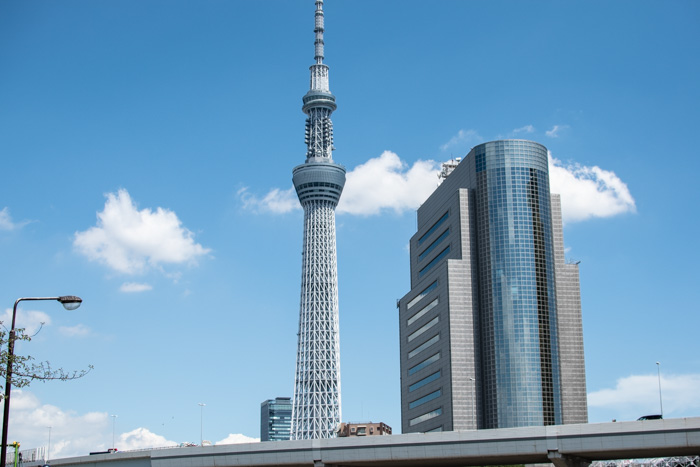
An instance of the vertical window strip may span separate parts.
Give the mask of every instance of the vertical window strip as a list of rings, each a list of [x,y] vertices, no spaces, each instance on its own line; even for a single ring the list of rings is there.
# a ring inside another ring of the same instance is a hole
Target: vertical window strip
[[[414,306],[416,304],[430,292],[436,288],[437,286],[438,281],[436,280],[418,295],[411,300],[407,305],[407,310]]]
[[[439,302],[439,298],[437,298],[434,300],[408,319],[407,323],[408,327],[421,317],[425,315],[428,311],[432,310]]]
[[[448,211],[434,224],[431,227],[424,235],[420,237],[418,241],[418,245],[420,245],[433,233],[446,221],[449,216],[449,211]]]
[[[437,334],[430,339],[424,343],[417,347],[408,354],[409,359],[420,353],[435,343],[439,340],[440,336],[441,335]],[[409,372],[409,374],[413,374],[411,373]]]
[[[439,316],[437,316],[431,320],[423,326],[408,336],[408,342],[410,342],[434,326],[439,322]]]

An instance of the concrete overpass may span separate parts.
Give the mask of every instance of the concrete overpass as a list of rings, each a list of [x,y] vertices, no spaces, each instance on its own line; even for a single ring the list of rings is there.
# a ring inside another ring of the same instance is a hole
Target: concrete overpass
[[[454,466],[519,464],[532,463],[554,463],[556,467],[582,467],[595,460],[605,460],[700,455],[700,417],[692,418],[627,422],[451,432],[276,442],[146,450],[51,460],[51,466],[58,467],[216,467],[241,466],[335,467]],[[25,463],[26,467],[40,465],[36,463]]]

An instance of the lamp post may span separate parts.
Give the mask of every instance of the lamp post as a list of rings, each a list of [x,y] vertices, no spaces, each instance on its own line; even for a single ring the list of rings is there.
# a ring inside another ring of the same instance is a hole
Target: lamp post
[[[48,426],[48,444],[47,451],[45,455],[45,459],[44,460],[47,466],[50,458],[51,434],[51,431],[52,427],[50,426]]]
[[[78,308],[82,302],[82,298],[75,296],[62,296],[58,297],[26,297],[17,299],[14,304],[11,327],[8,336],[7,362],[4,401],[4,406],[2,436],[2,443],[0,449],[0,467],[6,467],[7,442],[9,419],[10,400],[12,381],[12,371],[14,352],[15,335],[16,313],[19,302],[24,301],[58,301],[63,305],[66,310],[74,310]]]
[[[657,367],[658,379],[659,394],[660,404],[660,414],[663,419],[663,411],[662,396],[661,387],[660,366],[660,362],[656,362]]]
[[[197,403],[200,407],[200,446],[203,446],[203,407],[207,404],[201,403]]]
[[[110,415],[113,419],[113,430],[112,445],[112,449],[115,449],[115,426],[117,415]]]

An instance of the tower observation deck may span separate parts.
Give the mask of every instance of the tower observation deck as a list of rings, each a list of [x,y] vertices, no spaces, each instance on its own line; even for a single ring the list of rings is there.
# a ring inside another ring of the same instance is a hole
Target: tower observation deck
[[[333,142],[333,128],[330,116],[336,108],[335,97],[329,90],[329,68],[324,63],[324,23],[323,0],[315,0],[315,63],[310,68],[310,89],[303,98],[302,110],[306,114],[305,137],[307,148],[305,163],[293,168],[293,182],[300,202],[304,210],[304,224],[299,324],[291,434],[291,439],[317,439],[333,437],[341,418],[341,396],[339,340],[339,319],[335,213],[345,182],[345,168],[332,160]]]

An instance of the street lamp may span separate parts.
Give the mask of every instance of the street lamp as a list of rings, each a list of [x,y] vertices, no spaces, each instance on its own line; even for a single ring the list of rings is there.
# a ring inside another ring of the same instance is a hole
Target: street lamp
[[[201,403],[197,403],[200,407],[200,446],[203,446],[203,407],[207,404]]]
[[[110,415],[113,419],[113,430],[112,449],[115,449],[115,426],[117,415]]]
[[[656,362],[657,367],[658,379],[659,392],[660,406],[660,412],[662,419],[663,417],[663,411],[662,396],[661,387],[660,366],[660,362]]]
[[[10,400],[12,380],[12,369],[14,353],[16,314],[19,302],[24,301],[58,301],[63,305],[66,310],[74,310],[78,308],[82,302],[82,298],[75,296],[62,296],[58,297],[26,297],[17,299],[13,308],[12,322],[8,337],[8,345],[6,374],[2,436],[2,442],[0,450],[0,467],[6,467],[7,442],[9,419]]]
[[[48,444],[47,451],[45,455],[44,464],[48,465],[50,457],[51,437],[51,431],[52,427],[48,425]]]

